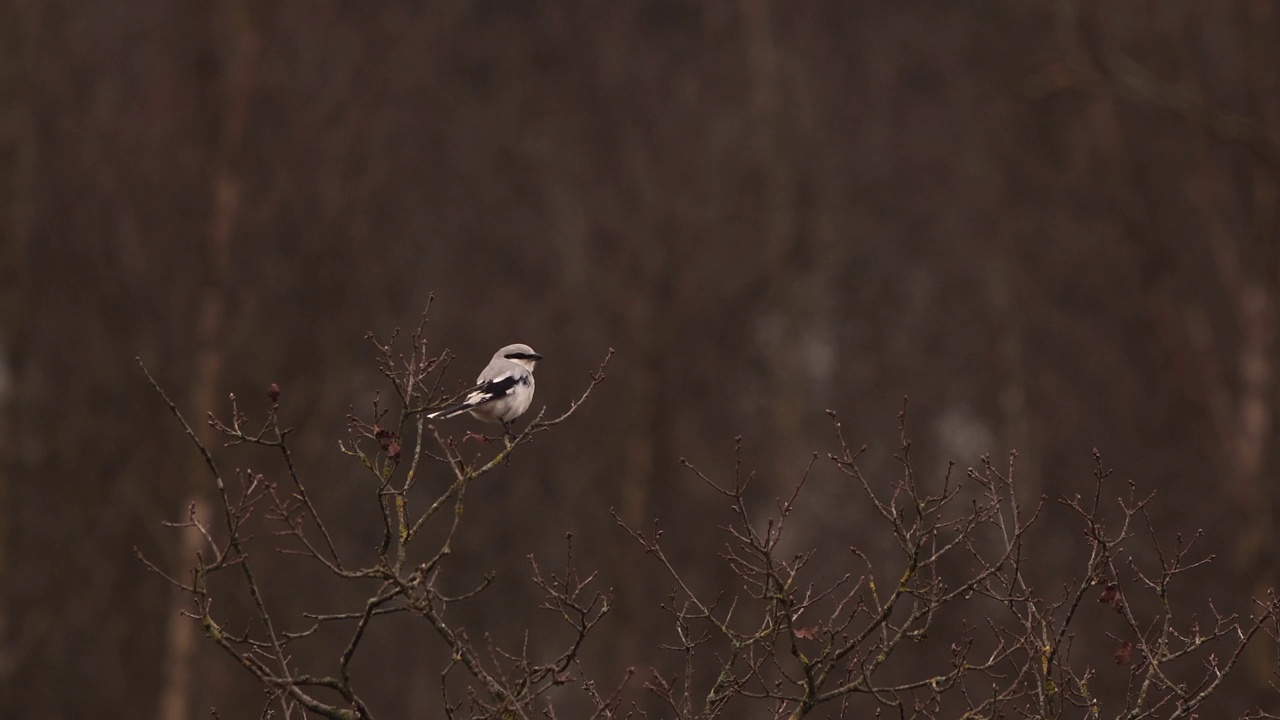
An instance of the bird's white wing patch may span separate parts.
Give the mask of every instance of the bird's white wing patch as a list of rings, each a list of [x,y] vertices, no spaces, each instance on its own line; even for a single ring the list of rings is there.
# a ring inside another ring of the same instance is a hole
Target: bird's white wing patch
[[[491,401],[511,394],[519,381],[514,372],[506,372],[484,382],[481,386],[469,393],[464,402],[469,405],[476,405]]]

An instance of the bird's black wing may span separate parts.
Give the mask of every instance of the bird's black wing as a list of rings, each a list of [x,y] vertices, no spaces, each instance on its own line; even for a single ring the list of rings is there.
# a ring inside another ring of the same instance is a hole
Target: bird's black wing
[[[467,391],[460,402],[429,414],[428,418],[448,418],[501,398],[511,394],[519,383],[528,383],[527,378],[512,374],[501,376],[478,384]]]
[[[470,390],[465,397],[464,403],[472,407],[493,401],[511,394],[523,378],[512,375],[504,375],[479,384]]]

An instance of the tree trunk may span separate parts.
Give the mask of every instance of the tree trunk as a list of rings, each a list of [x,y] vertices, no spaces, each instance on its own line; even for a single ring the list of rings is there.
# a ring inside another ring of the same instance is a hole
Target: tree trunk
[[[9,498],[10,482],[20,474],[18,451],[20,443],[16,440],[18,401],[15,357],[32,325],[30,310],[30,274],[27,252],[31,236],[32,192],[36,145],[29,97],[26,91],[30,60],[28,50],[36,33],[18,3],[0,4],[0,224],[0,323],[0,587],[9,587],[9,555],[6,541],[11,535],[10,515],[15,507]],[[0,687],[16,663],[12,655],[7,592],[0,592]]]
[[[210,166],[211,210],[205,248],[206,282],[201,298],[197,361],[188,402],[191,413],[198,418],[213,409],[222,381],[227,319],[228,274],[233,237],[239,214],[240,182],[234,160],[241,146],[253,84],[257,39],[248,3],[243,0],[231,4],[214,6],[223,15],[214,19],[223,28],[226,46],[219,50],[223,63],[222,112],[218,122],[218,134]],[[169,617],[168,636],[158,716],[161,720],[184,720],[190,716],[196,623],[181,614],[187,609],[185,594],[174,591]],[[182,512],[192,507],[197,517],[209,524],[212,507],[204,491],[208,487],[207,468],[197,458],[188,472],[188,486]],[[200,548],[201,535],[192,528],[184,533],[176,562],[186,568]],[[193,423],[201,441],[207,445],[215,441],[212,429],[204,422]]]

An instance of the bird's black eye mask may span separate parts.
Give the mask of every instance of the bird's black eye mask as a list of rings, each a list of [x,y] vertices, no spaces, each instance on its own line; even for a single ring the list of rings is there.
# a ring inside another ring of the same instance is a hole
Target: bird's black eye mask
[[[543,356],[536,353],[526,353],[518,352],[504,355],[505,358],[510,359],[535,360],[541,360]]]

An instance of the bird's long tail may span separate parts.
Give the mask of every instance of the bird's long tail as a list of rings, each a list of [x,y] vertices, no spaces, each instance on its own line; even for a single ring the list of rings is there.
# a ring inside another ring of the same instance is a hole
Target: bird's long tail
[[[429,419],[447,419],[464,413],[477,406],[473,403],[463,402],[438,410],[424,416]]]

